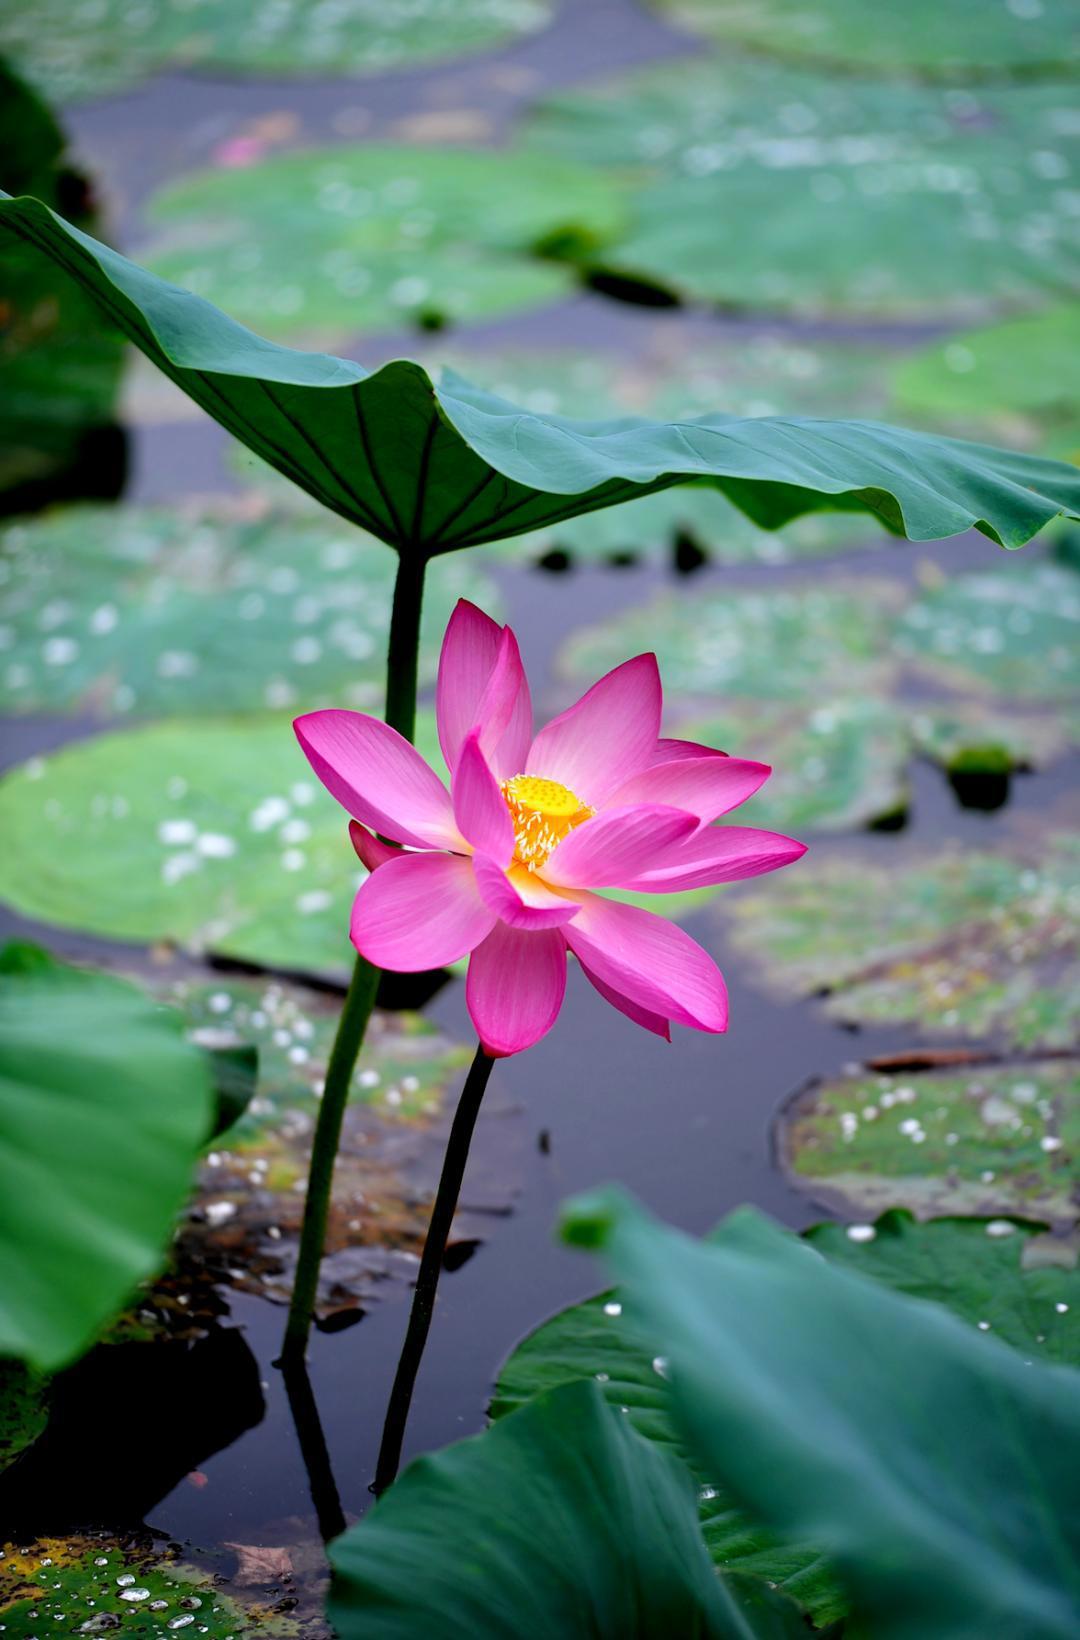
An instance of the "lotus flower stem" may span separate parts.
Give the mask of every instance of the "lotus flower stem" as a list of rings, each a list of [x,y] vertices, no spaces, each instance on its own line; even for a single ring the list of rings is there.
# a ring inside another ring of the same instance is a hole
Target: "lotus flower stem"
[[[282,1363],[288,1365],[304,1358],[315,1307],[319,1272],[326,1236],[334,1169],[350,1086],[376,997],[381,970],[358,955],[331,1051],[313,1143],[296,1271],[282,1350]],[[395,585],[387,657],[385,721],[411,742],[415,728],[419,638],[425,564],[423,556],[401,554]]]
[[[479,1045],[458,1102],[446,1149],[441,1174],[419,1268],[406,1335],[390,1395],[372,1490],[379,1496],[394,1480],[399,1466],[404,1435],[415,1384],[430,1325],[446,1246],[458,1201],[475,1124],[494,1062]]]

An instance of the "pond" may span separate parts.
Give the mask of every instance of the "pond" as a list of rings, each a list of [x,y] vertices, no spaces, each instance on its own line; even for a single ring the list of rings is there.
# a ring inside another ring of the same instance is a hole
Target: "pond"
[[[137,980],[204,1034],[230,1030],[261,1053],[257,1098],[206,1155],[167,1270],[88,1356],[59,1378],[18,1462],[0,1473],[0,1613],[9,1635],[102,1631],[130,1565],[124,1633],[325,1634],[323,1537],[365,1513],[442,1150],[475,1038],[461,972],[390,977],[352,1089],[309,1358],[311,1404],[278,1367],[318,1099],[350,961],[346,917],[357,877],[338,809],[310,780],[289,730],[294,711],[339,704],[379,712],[392,556],[264,464],[137,355],[128,360],[107,461],[100,440],[53,467],[15,466],[1,539],[5,688],[1,934]],[[745,818],[810,844],[794,870],[664,907],[721,965],[731,997],[727,1036],[677,1030],[673,1044],[633,1028],[573,972],[556,1029],[496,1066],[467,1172],[405,1437],[404,1460],[483,1429],[501,1365],[535,1327],[603,1286],[604,1272],[554,1235],[561,1202],[616,1180],[665,1220],[698,1236],[746,1202],[798,1232],[829,1217],[862,1233],[887,1208],[1049,1225],[1075,1284],[1080,886],[1077,850],[1079,545],[1060,520],[1018,555],[973,531],[908,543],[866,513],[813,511],[773,533],[712,488],[690,484],[434,560],[425,606],[417,744],[431,754],[437,645],[456,599],[471,598],[516,631],[541,723],[624,657],[655,649],[665,686],[665,731],[776,765]],[[863,416],[1075,461],[1075,248],[1061,204],[1074,160],[1062,111],[1068,57],[1010,77],[1020,46],[942,38],[938,63],[909,62],[875,88],[843,4],[819,8],[842,35],[815,52],[775,52],[780,3],[728,32],[706,5],[477,3],[385,40],[336,22],[242,28],[208,6],[199,33],[102,5],[83,39],[61,7],[0,24],[0,48],[59,108],[69,143],[123,252],[278,341],[379,365],[401,356],[449,366],[540,416]],[[99,403],[108,403],[117,359],[95,341]],[[1023,210],[1000,175],[1021,156],[1029,190]],[[72,309],[61,371],[87,318]],[[1037,248],[1034,217],[1059,209]]]

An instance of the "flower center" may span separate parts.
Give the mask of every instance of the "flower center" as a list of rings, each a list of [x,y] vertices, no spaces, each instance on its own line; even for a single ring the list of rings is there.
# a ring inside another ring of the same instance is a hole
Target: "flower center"
[[[521,774],[503,782],[501,787],[513,821],[515,837],[514,861],[532,872],[539,870],[557,845],[572,829],[595,814],[595,809],[585,803],[571,790],[557,781]]]

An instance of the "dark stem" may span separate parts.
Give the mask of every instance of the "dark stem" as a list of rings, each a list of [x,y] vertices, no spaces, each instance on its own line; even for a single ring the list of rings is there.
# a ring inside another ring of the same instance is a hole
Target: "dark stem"
[[[333,1173],[352,1078],[376,996],[380,972],[358,955],[341,1015],[327,1070],[313,1144],[296,1271],[282,1350],[283,1366],[303,1360],[313,1317],[330,1205]],[[385,721],[411,742],[415,729],[418,653],[425,561],[418,551],[406,557],[403,550],[396,578],[387,657]]]
[[[284,1365],[283,1374],[291,1412],[308,1478],[311,1497],[316,1512],[320,1533],[324,1543],[340,1535],[347,1525],[341,1503],[317,1406],[305,1362],[301,1359]]]
[[[430,1326],[442,1264],[468,1158],[472,1135],[494,1061],[478,1046],[455,1113],[421,1260],[406,1334],[390,1396],[372,1491],[378,1496],[391,1484],[397,1473],[412,1397]]]

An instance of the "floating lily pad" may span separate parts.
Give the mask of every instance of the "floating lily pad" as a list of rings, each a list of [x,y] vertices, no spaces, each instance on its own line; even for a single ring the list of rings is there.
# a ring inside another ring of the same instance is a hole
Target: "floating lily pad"
[[[118,1631],[132,1640],[158,1640],[168,1632],[209,1636],[211,1640],[243,1640],[256,1634],[270,1640],[299,1640],[303,1634],[315,1638],[329,1633],[315,1613],[278,1613],[266,1607],[248,1609],[207,1574],[179,1558],[179,1545],[165,1547],[147,1538],[89,1535],[67,1539],[41,1538],[23,1546],[7,1545],[0,1563],[0,1617],[10,1636],[28,1636],[63,1626],[66,1632],[94,1635]]]
[[[871,691],[888,679],[894,667],[887,652],[892,619],[904,596],[901,588],[892,582],[861,580],[759,590],[704,588],[688,601],[666,593],[599,626],[582,629],[571,637],[561,653],[561,669],[570,679],[593,679],[635,652],[655,651],[668,694],[706,701],[721,697],[773,701],[801,701],[810,692],[818,698],[841,692]]]
[[[807,1240],[833,1262],[843,1264],[910,1296],[943,1304],[963,1319],[993,1334],[1030,1357],[1075,1366],[1080,1356],[1080,1271],[1070,1244],[1045,1238],[1039,1225],[1019,1219],[940,1218],[920,1223],[909,1211],[893,1209],[885,1213],[872,1225],[852,1226],[824,1223],[804,1233]]]
[[[348,844],[340,809],[312,778],[284,713],[268,719],[183,721],[101,736],[15,770],[0,788],[0,810],[6,814],[7,844],[0,867],[0,893],[26,915],[125,940],[171,939],[191,948],[212,947],[243,959],[292,968],[343,969],[351,962],[347,916],[355,888],[364,875]]]
[[[1080,1211],[1075,1191],[1077,1154],[1080,1149],[1080,1068],[1074,1060],[1053,1059],[1008,1066],[981,1065],[962,1070],[906,1073],[902,1076],[860,1073],[810,1088],[786,1110],[780,1124],[781,1149],[788,1170],[802,1187],[849,1211],[873,1216],[887,1206],[904,1206],[923,1216],[945,1213],[1017,1214],[1071,1226]],[[1051,1295],[1062,1301],[1059,1272],[1047,1271],[1032,1283],[1032,1291],[1046,1291],[1039,1334],[1059,1335]],[[988,1236],[1010,1238],[1016,1228],[1008,1221],[991,1220]]]
[[[894,380],[895,403],[904,414],[926,416],[962,435],[974,436],[980,427],[993,437],[1009,434],[1011,443],[1021,442],[1067,458],[1080,415],[1080,394],[1075,363],[1080,347],[1080,311],[1073,304],[959,333],[912,356],[897,370]]]
[[[218,513],[103,507],[60,510],[0,529],[0,678],[8,710],[68,710],[114,714],[310,708],[334,704],[379,711],[385,686],[385,654],[396,562],[372,537],[327,518],[267,517],[250,521]],[[460,557],[433,565],[427,584],[421,663],[421,681],[433,681],[442,632],[457,597],[465,595],[489,609],[496,603],[492,587]]]
[[[948,683],[977,690],[995,690],[1006,698],[1033,701],[1075,698],[1080,683],[1080,578],[1073,569],[1050,564],[1023,564],[1016,575],[1003,570],[957,577],[929,590],[906,612],[896,631],[897,651]]]
[[[37,505],[62,493],[106,494],[122,481],[122,437],[113,425],[123,351],[122,338],[101,316],[83,290],[23,246],[7,245],[4,252],[0,325],[0,359],[5,386],[0,407],[0,505],[6,511]],[[0,59],[0,142],[4,186],[16,193],[28,192],[63,213],[79,227],[93,232],[98,214],[89,182],[66,160],[64,136],[46,108]]]
[[[346,0],[308,5],[301,0],[282,0],[270,10],[256,0],[150,0],[136,7],[119,0],[103,0],[100,5],[73,9],[59,0],[43,0],[31,20],[19,4],[6,0],[0,12],[0,51],[9,51],[49,96],[66,101],[118,91],[168,67],[280,75],[372,72],[431,61],[495,45],[504,40],[543,27],[551,13],[546,0],[410,0],[409,5],[388,5],[379,0]]]
[[[975,315],[997,304],[1034,306],[1078,287],[1080,217],[1062,210],[1061,198],[1076,181],[1076,128],[1071,85],[1017,85],[956,91],[851,76],[831,76],[728,54],[659,66],[548,100],[533,119],[530,135],[546,151],[620,169],[637,166],[647,181],[630,202],[630,227],[592,260],[619,275],[649,280],[690,300],[798,310],[904,315],[927,312]],[[903,12],[904,37],[919,36]]]
[[[553,301],[571,287],[574,276],[568,267],[530,255],[538,240],[566,232],[593,243],[608,237],[621,223],[620,191],[604,173],[533,153],[367,146],[292,153],[242,169],[209,171],[172,184],[150,201],[147,217],[161,232],[144,257],[155,272],[222,307],[233,317],[269,335],[335,346],[366,330],[490,318]]]
[[[303,1187],[326,1066],[340,1011],[340,999],[276,982],[254,982],[223,977],[218,983],[182,982],[167,993],[200,1031],[228,1030],[259,1047],[260,1092],[246,1114],[207,1158],[188,1223],[182,1229],[178,1246],[179,1276],[207,1269],[229,1285],[284,1303],[291,1292],[303,1206]],[[397,1283],[414,1281],[456,1096],[472,1052],[415,1014],[375,1012],[354,1075],[339,1153],[318,1300],[319,1313],[339,1315],[367,1305]],[[512,1112],[496,1097],[478,1136],[477,1166],[455,1222],[454,1240],[483,1240],[489,1215],[504,1212],[515,1188],[506,1149],[513,1136]]]
[[[1073,838],[1051,835],[1025,857],[952,849],[923,862],[898,863],[888,870],[847,861],[810,864],[771,886],[768,895],[741,892],[724,897],[724,908],[733,914],[736,941],[766,962],[770,979],[784,992],[806,995],[828,990],[827,1013],[848,1022],[908,1021],[929,1029],[961,1032],[976,1038],[994,1036],[1021,1048],[1067,1048],[1073,1043],[1080,1000],[1080,850]]]
[[[743,45],[788,59],[805,59],[826,68],[862,68],[872,73],[913,72],[945,78],[1007,74],[1054,74],[1080,61],[1080,13],[1075,0],[1015,0],[973,8],[964,0],[921,0],[901,8],[868,8],[856,0],[743,0],[651,0],[654,5],[678,22],[712,37],[725,46]]]

